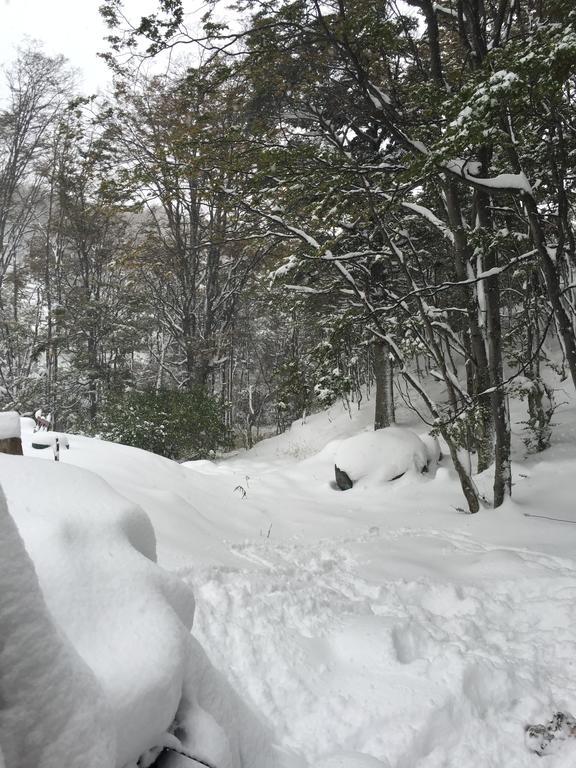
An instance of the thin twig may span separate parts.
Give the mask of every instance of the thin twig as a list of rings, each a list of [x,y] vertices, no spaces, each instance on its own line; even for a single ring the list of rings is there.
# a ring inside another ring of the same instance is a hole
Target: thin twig
[[[549,516],[529,513],[523,513],[525,517],[546,519],[553,521],[567,523],[572,524],[576,524],[576,521],[572,520],[562,519]]]

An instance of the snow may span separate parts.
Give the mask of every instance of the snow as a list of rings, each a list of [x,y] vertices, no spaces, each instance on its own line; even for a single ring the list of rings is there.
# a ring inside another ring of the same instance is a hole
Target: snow
[[[458,13],[450,8],[434,2],[433,6],[434,10],[457,19],[458,17]],[[465,19],[465,15],[463,18]]]
[[[183,667],[187,655],[188,632],[193,616],[193,597],[179,581],[159,571],[152,562],[155,556],[154,534],[147,518],[131,504],[122,499],[99,478],[72,467],[64,467],[55,475],[53,465],[26,459],[15,461],[2,457],[3,483],[11,511],[36,567],[40,583],[52,615],[98,680],[101,690],[113,712],[118,744],[117,765],[123,765],[157,743],[170,725],[179,702]],[[93,624],[95,616],[104,631],[95,634]]]
[[[6,411],[4,412],[0,412],[0,439],[19,438],[20,436],[20,415],[15,411]]]
[[[407,202],[403,202],[402,205],[405,209],[410,210],[428,220],[435,228],[439,230],[446,239],[453,244],[454,242],[454,235],[447,225],[443,222],[428,208],[419,204]]]
[[[426,447],[416,434],[409,430],[396,427],[388,427],[377,431],[365,432],[350,438],[341,443],[335,455],[335,464],[340,470],[345,472],[356,486],[360,481],[363,486],[387,482],[404,474],[410,470],[421,473],[428,463]]]
[[[34,445],[46,447],[53,447],[57,441],[64,447],[69,447],[69,440],[67,436],[56,432],[38,432],[34,434],[33,441]]]
[[[348,752],[350,753],[342,753],[338,755],[330,756],[317,763],[316,768],[386,768],[389,764],[368,756],[357,753]]]
[[[238,768],[241,764],[236,756],[241,749],[252,755],[253,765],[265,768],[274,765],[256,723],[244,715],[242,732],[228,731],[217,721],[225,707],[210,679],[218,677],[189,635],[195,608],[193,594],[181,579],[155,565],[155,536],[147,516],[131,502],[123,498],[98,476],[79,468],[18,457],[0,456],[0,473],[11,513],[34,563],[50,616],[82,661],[82,670],[94,677],[90,685],[83,685],[81,697],[75,689],[68,691],[69,705],[62,708],[61,717],[69,716],[69,709],[84,698],[105,703],[107,732],[112,732],[115,749],[112,759],[83,763],[70,761],[65,750],[55,745],[56,760],[45,765],[78,765],[127,766],[149,751],[164,744],[177,714],[183,731],[182,742],[202,749],[203,754],[225,768]],[[43,657],[49,670],[53,650],[38,654],[33,646],[28,659],[41,669]],[[61,665],[53,670],[64,682],[72,679],[82,686],[82,677]],[[203,741],[195,738],[193,727],[199,717],[204,724]],[[53,695],[41,678],[43,696]],[[30,698],[39,697],[41,692],[35,685]],[[85,715],[82,720],[91,722],[92,717]]]
[[[533,196],[533,190],[527,177],[523,172],[515,173],[505,173],[499,174],[493,177],[482,177],[478,175],[479,167],[477,163],[458,159],[454,159],[446,162],[444,166],[447,170],[477,185],[485,187],[492,190],[513,191],[523,192],[528,195]]]
[[[387,106],[392,106],[392,101],[389,95],[382,90],[372,82],[368,82],[368,95],[374,106],[378,109],[383,109]]]
[[[576,472],[576,402],[569,391],[555,415],[554,447],[526,460],[522,443],[524,410],[512,399],[514,499],[500,509],[462,515],[462,496],[447,457],[425,475],[408,474],[394,483],[361,482],[346,494],[332,488],[335,458],[357,435],[372,440],[373,401],[333,407],[294,424],[286,433],[219,462],[193,462],[183,466],[135,449],[74,435],[59,464],[30,447],[32,433],[23,429],[24,451],[33,458],[0,457],[0,477],[20,533],[34,562],[50,618],[94,679],[104,702],[103,730],[112,721],[118,767],[162,741],[171,742],[220,768],[269,768],[277,762],[296,768],[434,768],[456,766],[463,768],[568,768],[576,761],[576,740],[566,739],[542,759],[527,749],[524,730],[527,724],[548,722],[554,712],[576,710],[576,515],[573,479]],[[405,409],[399,408],[397,418],[424,460],[438,459],[438,445]],[[476,478],[481,491],[491,486],[489,471]],[[146,515],[153,521],[160,566],[154,562],[154,541]],[[172,755],[169,765],[190,766],[191,760]],[[166,733],[175,716],[186,732]]]
[[[72,768],[108,768],[114,761],[115,742],[110,715],[104,699],[90,670],[59,631],[44,601],[33,565],[7,508],[4,495],[0,492],[0,683],[0,765],[9,768],[32,765],[36,768],[60,768],[64,764]]]
[[[420,434],[419,438],[425,446],[428,467],[433,467],[440,461],[442,454],[440,443],[437,437],[431,434]]]

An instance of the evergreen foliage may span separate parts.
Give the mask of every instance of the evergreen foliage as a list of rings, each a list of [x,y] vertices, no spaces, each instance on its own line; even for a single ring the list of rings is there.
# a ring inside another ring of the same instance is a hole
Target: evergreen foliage
[[[157,392],[147,391],[142,392],[132,391],[109,400],[106,404],[96,426],[96,434],[104,439],[151,451],[167,458],[179,460],[205,459],[214,456],[217,452],[231,447],[231,437],[224,420],[224,409],[217,399],[210,396],[201,388],[195,388],[189,391],[162,390]]]

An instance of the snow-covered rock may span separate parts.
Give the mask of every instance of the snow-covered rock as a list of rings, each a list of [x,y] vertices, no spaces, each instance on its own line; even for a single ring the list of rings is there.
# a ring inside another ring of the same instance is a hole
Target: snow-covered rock
[[[387,482],[400,476],[411,470],[422,472],[430,460],[427,448],[419,437],[409,429],[397,427],[389,427],[375,431],[364,432],[342,441],[336,452],[335,459],[336,475],[339,486],[344,489],[340,473],[344,473],[354,486],[360,481],[367,486]]]

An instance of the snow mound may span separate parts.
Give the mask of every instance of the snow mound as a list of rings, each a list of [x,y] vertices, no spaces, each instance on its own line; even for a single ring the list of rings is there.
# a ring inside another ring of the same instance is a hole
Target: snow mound
[[[361,433],[343,441],[337,449],[335,457],[335,465],[341,472],[345,472],[354,485],[361,480],[363,485],[369,486],[389,481],[411,470],[422,472],[430,460],[427,448],[419,437],[409,429],[397,427],[389,427],[377,431]]]
[[[174,742],[173,729],[178,722],[180,743],[219,768],[269,768],[276,765],[271,737],[238,698],[234,699],[190,633],[195,607],[192,590],[181,579],[156,565],[155,538],[151,523],[141,509],[118,494],[102,478],[76,467],[33,459],[0,455],[0,474],[10,510],[35,568],[45,605],[41,599],[31,563],[26,559],[27,573],[20,567],[26,555],[21,544],[22,557],[11,567],[0,554],[0,621],[6,620],[16,641],[6,649],[0,644],[1,668],[10,670],[10,660],[20,672],[0,674],[0,710],[7,696],[26,699],[20,709],[8,699],[9,710],[0,721],[0,738],[7,766],[45,766],[128,767],[144,755],[141,765],[147,765],[161,747]],[[50,761],[23,760],[31,721],[37,722],[41,732],[32,736],[37,749],[52,749]],[[22,631],[30,623],[32,635],[20,635],[3,603],[11,599],[15,610],[23,610]],[[15,545],[16,532],[9,529],[2,542],[8,550]],[[85,726],[101,736],[83,734],[77,743],[70,737]],[[16,718],[16,735],[5,743],[4,732]],[[22,595],[35,602],[29,622]],[[95,759],[87,759],[84,751],[95,741]],[[14,582],[21,570],[27,583]],[[63,748],[74,741],[70,754]],[[75,761],[75,750],[84,756]],[[62,732],[62,745],[56,738]]]
[[[437,437],[428,433],[420,434],[419,437],[425,447],[429,466],[436,464],[442,459],[442,453],[440,443]]]
[[[43,599],[35,571],[15,524],[8,511],[4,495],[0,490],[0,674],[0,766],[33,766],[37,768],[60,768],[64,764],[70,768],[108,768],[115,762],[115,735],[111,717],[101,690],[91,672],[56,626]]]
[[[313,456],[322,450],[331,441],[344,439],[356,434],[359,430],[369,428],[374,423],[373,402],[365,398],[361,402],[346,404],[341,401],[335,403],[327,409],[294,421],[288,430],[278,435],[261,440],[248,451],[239,451],[238,455],[267,461],[281,459],[283,463],[298,461]]]

